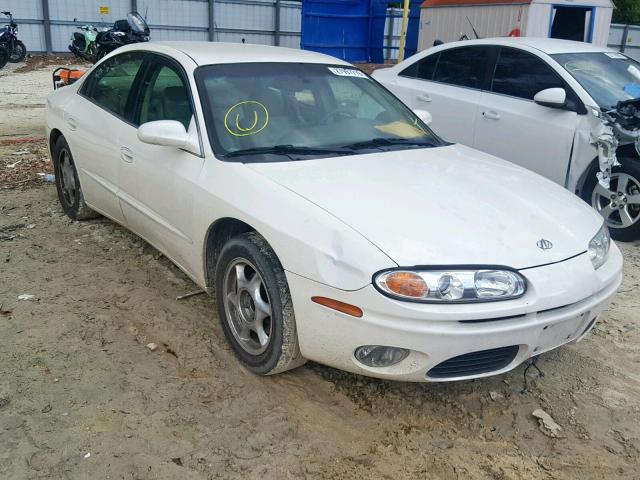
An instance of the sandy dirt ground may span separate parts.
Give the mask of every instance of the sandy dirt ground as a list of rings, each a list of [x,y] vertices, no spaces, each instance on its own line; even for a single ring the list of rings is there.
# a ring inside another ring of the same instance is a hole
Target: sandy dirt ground
[[[365,378],[313,364],[271,378],[256,377],[240,367],[225,341],[211,299],[203,295],[179,301],[175,298],[197,287],[149,245],[109,220],[72,222],[61,213],[54,187],[37,174],[50,171],[42,139],[12,144],[14,137],[31,138],[42,133],[42,106],[49,87],[49,68],[22,72],[1,72],[0,131],[0,479],[340,479],[344,478],[429,479],[638,479],[640,468],[640,243],[620,244],[626,260],[624,283],[613,305],[586,340],[539,357],[544,377],[529,371],[529,391],[523,392],[524,367],[490,379],[444,384],[403,384]],[[554,436],[531,414],[538,408],[548,413],[561,428]],[[159,346],[153,353],[145,346],[152,341]],[[23,293],[34,297],[20,301]]]

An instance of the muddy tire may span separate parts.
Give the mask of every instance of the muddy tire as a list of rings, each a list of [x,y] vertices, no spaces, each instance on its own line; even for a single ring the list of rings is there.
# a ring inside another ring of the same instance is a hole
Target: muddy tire
[[[590,175],[585,185],[583,198],[603,216],[613,239],[620,241],[632,241],[640,238],[640,161],[634,158],[619,158],[621,166],[613,168],[609,191],[599,184],[595,175]]]
[[[53,160],[55,176],[55,180],[59,201],[66,215],[75,220],[84,220],[99,217],[97,213],[87,206],[85,202],[75,164],[69,146],[64,137],[61,136],[56,142],[53,151]]]
[[[225,335],[238,359],[252,372],[262,375],[276,374],[299,366],[307,362],[300,354],[298,342],[295,317],[289,289],[283,268],[273,251],[263,237],[253,231],[230,239],[222,249],[217,262],[215,272],[215,284],[218,315]]]
[[[14,48],[12,50],[8,44],[7,47],[9,51],[9,62],[14,63],[18,63],[24,61],[27,55],[27,51],[26,47],[22,41],[18,40],[14,42]]]

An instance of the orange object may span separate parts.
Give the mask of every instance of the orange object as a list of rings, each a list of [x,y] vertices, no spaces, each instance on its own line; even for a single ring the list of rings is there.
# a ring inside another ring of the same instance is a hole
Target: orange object
[[[418,298],[423,297],[429,290],[425,280],[417,274],[410,272],[393,272],[386,276],[385,281],[387,288],[392,292],[400,295]]]
[[[313,302],[346,314],[359,318],[363,317],[363,311],[359,307],[342,302],[332,299],[324,297],[315,296],[311,298]]]
[[[53,77],[54,89],[62,86],[71,85],[85,74],[87,70],[75,69],[71,69],[64,67],[58,67],[53,73]]]

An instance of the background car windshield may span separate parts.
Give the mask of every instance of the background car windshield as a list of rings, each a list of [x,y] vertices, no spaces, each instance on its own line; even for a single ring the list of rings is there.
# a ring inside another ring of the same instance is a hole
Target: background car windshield
[[[640,97],[640,85],[628,71],[629,66],[634,66],[640,70],[640,64],[622,54],[615,52],[601,52],[596,53],[573,53],[552,55],[552,57],[566,69],[581,85],[598,104],[601,108],[608,109],[614,108],[618,102]]]
[[[272,153],[285,152],[284,147],[297,147],[315,150],[316,155],[323,149],[343,149],[342,154],[357,153],[368,141],[394,148],[413,148],[417,146],[437,146],[443,144],[412,111],[369,77],[353,67],[311,64],[275,63],[249,63],[205,66],[198,69],[196,76],[212,146],[218,155],[237,156],[245,152],[252,155],[251,150]]]

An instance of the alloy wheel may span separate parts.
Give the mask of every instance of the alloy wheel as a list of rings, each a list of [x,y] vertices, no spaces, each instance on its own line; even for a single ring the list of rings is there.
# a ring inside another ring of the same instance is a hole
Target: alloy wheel
[[[244,258],[235,258],[226,268],[223,287],[226,320],[234,337],[242,348],[251,355],[258,355],[264,352],[269,345],[271,339],[272,313],[270,301],[263,279],[254,265]]]
[[[592,205],[604,218],[608,227],[615,229],[629,228],[640,220],[640,181],[627,173],[620,172],[611,174],[610,187],[608,190],[597,182],[592,195]]]

